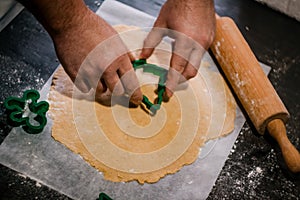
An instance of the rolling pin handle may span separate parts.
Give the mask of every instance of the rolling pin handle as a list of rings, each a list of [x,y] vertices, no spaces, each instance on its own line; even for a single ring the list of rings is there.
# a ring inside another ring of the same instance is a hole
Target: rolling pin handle
[[[299,173],[300,171],[300,154],[298,151],[290,141],[287,136],[286,133],[286,129],[284,124],[282,120],[278,119],[275,119],[268,123],[267,128],[269,135],[271,135],[277,142],[281,150],[282,154],[282,155],[289,170],[294,173]]]

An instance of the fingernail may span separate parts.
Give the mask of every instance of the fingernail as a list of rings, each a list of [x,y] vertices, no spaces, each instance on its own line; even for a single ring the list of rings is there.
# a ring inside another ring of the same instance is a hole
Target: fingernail
[[[136,108],[140,105],[138,105],[130,101],[129,104],[129,108]]]
[[[165,91],[163,94],[163,100],[164,102],[168,102],[170,98],[166,93]]]
[[[147,57],[145,56],[144,56],[143,52],[139,55],[139,59],[145,59]]]
[[[142,102],[142,97],[141,97],[134,95],[132,97],[131,95],[130,102],[136,105],[137,106],[141,104]]]
[[[131,103],[137,106],[141,104],[143,102],[140,100],[130,99],[130,103]]]
[[[139,59],[148,59],[146,58],[150,57],[152,50],[153,49],[147,48],[143,48],[142,51],[139,56]]]

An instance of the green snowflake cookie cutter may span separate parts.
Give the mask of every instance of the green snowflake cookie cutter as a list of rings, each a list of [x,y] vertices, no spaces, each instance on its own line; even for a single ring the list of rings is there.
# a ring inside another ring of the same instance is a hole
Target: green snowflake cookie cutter
[[[37,101],[40,97],[39,91],[34,90],[28,90],[23,93],[23,98],[9,97],[5,100],[4,105],[8,114],[8,124],[14,127],[22,126],[23,130],[31,134],[37,134],[43,131],[44,128],[47,123],[46,113],[49,109],[49,105],[46,101],[42,101],[38,102]]]
[[[147,96],[143,95],[143,98],[142,103],[151,111],[154,116],[158,110],[159,110],[163,100],[163,95],[165,91],[165,84],[168,71],[167,70],[156,65],[147,63],[146,60],[147,59],[140,59],[132,62],[133,67],[135,70],[138,69],[143,69],[143,72],[150,73],[159,77],[157,92],[158,97],[157,98],[156,104],[152,103],[148,98]]]

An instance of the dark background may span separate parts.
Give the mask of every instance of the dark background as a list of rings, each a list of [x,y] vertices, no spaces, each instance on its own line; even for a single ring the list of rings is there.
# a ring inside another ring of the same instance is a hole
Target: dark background
[[[215,0],[216,11],[219,15],[232,17],[252,49],[258,60],[272,67],[269,78],[291,114],[291,118],[287,124],[288,136],[294,145],[300,150],[299,134],[300,121],[300,23],[295,20],[252,0]],[[291,174],[286,170],[276,143],[271,138],[258,136],[248,119],[242,129],[208,199],[300,199],[300,186],[299,175]],[[6,117],[3,106],[4,99],[9,96],[17,96],[27,89],[41,89],[44,84],[59,64],[50,38],[43,28],[25,8],[0,34],[0,84],[1,88],[0,95],[0,144],[4,140],[10,130],[5,121]],[[0,199],[67,199],[69,198],[52,190],[0,164]],[[126,4],[156,16],[164,0],[119,0]],[[103,1],[85,0],[86,4],[95,12]]]

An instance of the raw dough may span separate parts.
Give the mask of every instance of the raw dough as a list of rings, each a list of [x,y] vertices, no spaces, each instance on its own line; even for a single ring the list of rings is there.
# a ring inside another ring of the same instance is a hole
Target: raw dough
[[[193,163],[198,157],[199,149],[207,141],[230,133],[234,127],[236,104],[228,88],[219,73],[212,71],[208,63],[203,62],[200,71],[196,77],[180,87],[168,103],[163,103],[161,108],[155,116],[150,116],[141,108],[128,108],[121,105],[115,105],[111,107],[104,106],[89,100],[72,98],[74,91],[78,92],[73,86],[72,82],[60,66],[54,75],[53,82],[49,96],[51,116],[53,120],[52,137],[62,143],[74,152],[79,154],[89,163],[103,173],[105,179],[118,182],[136,180],[140,183],[147,182],[151,183],[156,182],[167,174],[175,173],[184,165]],[[137,54],[142,45],[146,33],[136,29],[136,27],[119,26],[115,27],[119,32],[121,37],[131,51]],[[141,71],[136,71],[142,86],[142,91],[153,101],[156,96],[155,91],[158,78]],[[148,61],[163,67],[168,66],[170,55],[170,45],[162,42]],[[81,94],[84,99],[85,94]]]

